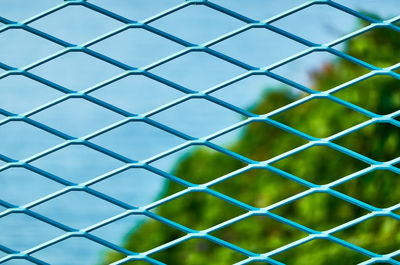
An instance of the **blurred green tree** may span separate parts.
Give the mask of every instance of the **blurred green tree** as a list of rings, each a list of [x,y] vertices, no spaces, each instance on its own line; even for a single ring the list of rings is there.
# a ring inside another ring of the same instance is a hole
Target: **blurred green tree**
[[[271,118],[316,137],[327,137],[369,119],[365,116],[328,99],[314,99]],[[316,184],[327,184],[370,165],[328,147],[315,146],[272,164],[275,167]],[[308,189],[302,185],[265,169],[251,169],[210,188],[256,207],[264,207]],[[283,206],[276,208],[272,212],[316,230],[324,231],[368,213],[369,211],[325,193],[315,193]],[[288,225],[263,216],[253,216],[210,234],[256,253],[264,253],[308,235]],[[194,192],[155,208],[157,214],[194,229],[206,229],[246,211],[203,192]],[[227,148],[254,160],[262,161],[283,153],[307,141],[263,122],[255,122],[244,128],[238,140]],[[388,114],[400,109],[400,80],[388,75],[378,75],[341,90],[332,95],[378,114]],[[334,142],[378,161],[387,161],[400,156],[400,128],[387,123],[372,124],[338,139]],[[400,175],[386,170],[377,170],[334,187],[334,189],[377,207],[388,207],[400,203]],[[221,265],[232,264],[247,257],[204,239],[191,239],[150,256],[168,264],[202,265],[206,264]],[[400,222],[389,217],[375,217],[333,235],[379,254],[389,253],[400,248]],[[380,67],[387,67],[399,62],[400,33],[384,28],[377,28],[348,41],[344,50],[350,55]],[[357,264],[369,257],[327,240],[313,240],[272,257],[286,264],[317,265]],[[241,161],[203,147],[183,157],[177,164],[173,174],[194,183],[203,183],[245,166]],[[138,252],[146,251],[184,235],[184,233],[159,222],[152,220],[144,222],[130,232],[124,245],[127,249]],[[367,72],[364,68],[339,58],[312,74],[314,90],[323,91],[344,83]],[[250,111],[257,114],[267,113],[307,95],[292,94],[288,88],[267,89],[264,96]],[[125,257],[117,252],[108,252],[104,258],[104,265]],[[179,184],[168,182],[163,196],[183,190]],[[133,261],[126,264],[138,265],[149,264],[143,261]],[[268,264],[257,262],[251,264]]]

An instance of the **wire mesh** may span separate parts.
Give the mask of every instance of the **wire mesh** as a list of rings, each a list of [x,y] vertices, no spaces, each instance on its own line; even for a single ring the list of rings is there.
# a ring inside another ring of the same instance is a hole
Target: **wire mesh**
[[[375,28],[388,28],[399,32],[400,28],[393,23],[399,21],[399,16],[383,21],[371,17],[336,2],[328,0],[320,0],[310,1],[265,20],[255,20],[208,0],[189,0],[141,21],[134,21],[84,0],[69,0],[21,22],[11,21],[0,16],[0,22],[4,24],[0,33],[13,29],[21,29],[64,47],[62,50],[23,67],[16,68],[0,62],[0,67],[5,71],[0,74],[0,79],[13,75],[21,75],[46,85],[63,93],[61,97],[21,114],[16,114],[0,108],[0,113],[6,117],[0,122],[0,126],[15,121],[21,121],[63,139],[62,143],[21,160],[0,154],[0,158],[6,163],[0,167],[0,172],[16,167],[21,167],[64,185],[63,189],[24,205],[17,205],[1,200],[0,205],[7,209],[0,213],[0,218],[16,213],[23,213],[49,225],[56,227],[64,231],[63,235],[23,251],[18,251],[0,244],[0,250],[7,254],[0,258],[0,264],[15,259],[25,259],[36,264],[48,264],[31,254],[72,237],[83,237],[127,256],[125,258],[112,264],[122,264],[132,260],[143,260],[153,264],[165,264],[149,256],[192,238],[204,238],[245,255],[247,258],[236,264],[247,264],[257,261],[265,261],[271,264],[283,264],[271,257],[314,239],[326,239],[370,257],[364,264],[370,264],[378,262],[388,262],[392,264],[400,264],[394,257],[400,254],[400,249],[383,256],[338,238],[332,234],[376,216],[388,216],[400,221],[400,216],[393,212],[400,208],[400,204],[387,208],[378,208],[332,189],[332,187],[378,169],[384,169],[400,174],[400,170],[393,164],[400,163],[400,157],[382,163],[334,143],[334,140],[375,123],[388,123],[399,127],[400,122],[393,119],[400,114],[400,110],[387,115],[380,115],[338,98],[331,94],[376,75],[388,75],[400,80],[400,75],[393,71],[398,68],[399,64],[384,68],[377,67],[334,48],[335,45],[342,43]],[[209,188],[210,186],[242,173],[250,168],[265,168],[297,182],[309,188],[303,192],[264,208],[257,208]],[[367,116],[368,120],[326,138],[317,138],[272,119],[272,116],[305,103],[315,98],[328,99]],[[315,91],[294,81],[272,72],[276,68],[296,60],[315,51],[325,51],[368,69],[368,73],[326,91]],[[313,146],[326,146],[369,164],[367,168],[325,185],[317,185],[273,167],[271,164],[302,151]],[[215,97],[211,93],[254,75],[264,75],[296,88],[310,95],[264,115],[257,115]],[[233,130],[256,121],[262,121],[305,139],[308,143],[260,163],[211,142],[212,140]],[[208,147],[246,163],[248,166],[201,185],[192,183],[154,167],[150,163],[193,145]],[[370,213],[326,231],[317,231],[273,213],[273,209],[314,193],[326,193],[370,211]],[[273,25],[272,23],[306,8],[327,5],[369,22],[367,26],[327,43],[315,43]],[[258,254],[216,237],[209,233],[254,215],[264,215],[307,233],[306,237],[279,248],[263,254]],[[244,209],[246,213],[205,230],[197,231],[162,217],[151,210],[169,201],[195,191],[207,193]],[[263,28],[307,46],[303,51],[264,67],[256,67],[215,50],[212,46],[253,28]],[[140,75],[164,84],[186,94],[178,99],[140,115],[132,113],[90,95],[90,93],[130,75]],[[243,121],[201,138],[194,137],[155,120],[151,117],[195,97],[205,99],[246,117]],[[90,186],[131,168],[142,168],[187,187],[182,191],[142,207],[136,207],[94,189]],[[244,73],[205,90],[198,91],[185,87],[151,72],[152,69],[192,52],[206,53],[243,69]],[[89,141],[95,137],[124,125],[130,122],[141,122],[157,128],[183,139],[184,143],[139,162]],[[90,233],[95,229],[106,226],[130,215],[144,215],[185,232],[185,236],[154,248],[144,253],[135,253]],[[139,28],[181,45],[183,49],[166,57],[139,68],[126,64],[95,51],[90,47],[130,28]],[[36,167],[31,162],[71,145],[83,145],[125,163],[121,167],[83,183],[75,183]],[[244,22],[244,26],[204,43],[192,43],[150,25],[150,23],[167,16],[173,16],[175,12],[190,6],[203,6],[214,10],[239,21]],[[34,120],[30,116],[72,98],[80,98],[124,116],[122,120],[81,137],[76,137]],[[33,73],[29,70],[72,52],[84,53],[120,68],[123,72],[111,78],[79,91],[60,85]],[[122,23],[121,27],[81,44],[71,43],[37,29],[30,24],[69,6],[85,7]],[[83,229],[78,229],[38,213],[32,208],[44,202],[52,200],[71,191],[84,192],[123,208],[124,212]]]

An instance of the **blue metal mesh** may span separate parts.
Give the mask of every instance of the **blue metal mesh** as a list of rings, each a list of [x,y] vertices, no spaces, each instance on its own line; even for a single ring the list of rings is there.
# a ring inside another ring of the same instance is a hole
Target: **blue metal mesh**
[[[0,205],[7,209],[0,213],[0,218],[15,213],[23,213],[64,231],[63,235],[22,252],[14,250],[4,245],[0,245],[0,250],[8,254],[0,259],[0,264],[13,259],[25,259],[37,264],[48,264],[30,254],[72,237],[83,237],[128,256],[113,264],[122,264],[131,260],[144,260],[152,264],[165,264],[150,257],[152,254],[192,238],[204,238],[243,254],[248,258],[236,264],[246,264],[256,261],[266,261],[271,264],[283,264],[270,257],[314,239],[327,239],[370,257],[364,264],[383,262],[400,265],[393,257],[400,254],[400,249],[386,255],[377,254],[338,238],[331,234],[376,216],[389,216],[400,221],[400,216],[394,213],[400,206],[399,204],[385,209],[377,208],[330,188],[377,169],[385,169],[400,174],[400,169],[392,166],[400,161],[400,157],[386,162],[379,162],[334,143],[333,140],[375,123],[388,123],[400,127],[400,122],[393,118],[400,114],[400,110],[388,115],[379,115],[333,96],[333,93],[376,75],[388,75],[400,80],[400,75],[392,71],[398,68],[399,64],[384,68],[380,68],[346,54],[332,47],[375,28],[389,28],[396,31],[400,30],[394,23],[399,20],[400,16],[385,21],[381,21],[330,0],[317,0],[308,2],[263,21],[254,20],[210,1],[202,0],[189,0],[142,21],[133,21],[96,5],[83,0],[70,0],[21,22],[16,22],[0,17],[0,21],[5,25],[0,29],[0,33],[16,28],[24,30],[62,46],[64,49],[24,67],[15,68],[0,62],[0,67],[5,71],[0,75],[0,79],[12,75],[22,75],[64,93],[62,97],[22,114],[15,114],[0,108],[0,114],[7,116],[0,122],[0,126],[13,121],[22,121],[63,139],[63,143],[21,160],[16,160],[0,153],[0,158],[7,163],[0,167],[0,172],[13,167],[22,167],[66,186],[61,190],[25,205],[14,205],[1,199]],[[256,208],[230,197],[210,189],[210,186],[242,173],[251,168],[266,168],[310,188],[303,192],[265,208]],[[313,137],[274,120],[270,117],[316,98],[328,99],[367,116],[369,120],[326,138],[321,139]],[[325,51],[366,68],[369,72],[348,82],[322,92],[313,90],[272,72],[274,69],[316,51]],[[367,168],[325,185],[317,185],[275,168],[270,164],[313,146],[327,146],[369,164]],[[252,160],[213,143],[210,140],[255,121],[263,121],[307,140],[308,143],[268,160],[260,162]],[[369,25],[328,43],[322,44],[314,43],[272,25],[271,23],[314,5],[327,5],[369,22]],[[310,95],[264,115],[257,115],[215,97],[211,93],[254,75],[264,75],[294,87]],[[150,163],[193,145],[203,145],[247,163],[246,167],[201,185],[191,183],[154,167]],[[214,50],[211,46],[253,28],[265,28],[307,46],[305,50],[282,60],[261,68],[253,66]],[[261,255],[252,252],[213,236],[211,232],[254,215],[264,215],[308,233],[307,237]],[[183,97],[141,115],[131,113],[89,95],[89,93],[130,75],[142,75],[185,93]],[[204,192],[231,203],[247,211],[246,213],[203,231],[195,231],[158,215],[150,210],[162,204],[194,191]],[[275,214],[271,210],[317,192],[327,193],[370,211],[368,214],[326,231],[316,231]],[[184,87],[150,72],[154,68],[191,52],[199,52],[211,55],[244,69],[245,73],[200,92]],[[183,185],[187,189],[139,208],[92,189],[91,185],[130,168],[142,168]],[[154,120],[151,116],[194,98],[205,99],[247,117],[246,119],[205,137],[196,138]],[[105,240],[88,232],[117,221],[129,215],[144,215],[182,230],[187,235],[143,253],[135,253]],[[94,143],[88,140],[133,121],[142,122],[184,139],[185,143],[141,161],[136,161]],[[91,49],[91,46],[130,28],[139,28],[184,46],[183,50],[140,68],[130,66]],[[245,23],[242,27],[202,44],[192,43],[153,27],[149,23],[193,5],[202,5]],[[121,27],[80,45],[73,44],[33,28],[31,23],[71,5],[83,6],[123,23]],[[126,117],[118,122],[79,138],[70,135],[29,118],[34,114],[49,108],[70,98],[81,98]],[[77,92],[36,75],[29,70],[71,52],[82,52],[122,69],[123,73],[81,91]],[[86,182],[77,184],[33,166],[30,162],[48,155],[69,145],[84,145],[123,162],[123,166]],[[109,202],[125,209],[123,213],[83,229],[76,229],[33,211],[33,207],[67,193],[71,191],[83,191],[91,195]]]

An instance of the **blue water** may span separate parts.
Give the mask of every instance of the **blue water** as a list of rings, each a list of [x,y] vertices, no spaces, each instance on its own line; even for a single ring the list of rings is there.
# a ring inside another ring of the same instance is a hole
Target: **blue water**
[[[89,94],[133,113],[145,113],[183,96],[182,92],[142,76],[129,76]],[[204,90],[243,73],[243,69],[203,53],[191,53],[154,69],[150,71],[193,90]],[[80,137],[121,120],[123,116],[81,99],[70,99],[35,114],[31,118],[73,136]],[[82,183],[122,166],[122,162],[83,146],[70,146],[34,161],[32,165],[73,182]],[[240,115],[215,104],[201,99],[193,99],[151,117],[153,119],[193,136],[202,137],[233,124],[241,119]],[[121,73],[120,69],[82,53],[69,53],[31,70],[33,73],[73,90],[82,90]],[[263,29],[254,29],[210,47],[256,66],[265,66],[303,50],[304,46]],[[91,141],[135,160],[148,158],[184,142],[179,138],[143,123],[130,123],[92,139]],[[200,6],[191,6],[150,24],[155,27],[195,43],[202,43],[241,27],[243,23],[210,9]],[[181,50],[182,46],[140,29],[131,29],[95,45],[90,48],[133,66],[140,67]],[[81,7],[71,6],[34,22],[30,25],[72,43],[81,44],[117,28],[123,24]],[[84,228],[123,212],[121,208],[81,192],[71,192],[34,207],[33,210],[75,228]],[[319,6],[307,9],[275,23],[279,27],[316,42],[328,42],[356,29],[356,18],[328,7]],[[136,206],[143,206],[153,201],[162,189],[164,181],[162,177],[142,169],[131,169],[95,184],[92,188]],[[0,108],[15,113],[25,113],[60,97],[63,93],[21,76],[9,76],[0,80]],[[11,168],[0,172],[0,199],[18,205],[24,205],[62,189],[62,185],[22,168]],[[15,159],[24,159],[63,142],[61,139],[22,122],[11,122],[0,126],[0,153]],[[19,29],[11,29],[0,34],[0,62],[16,67],[24,67],[63,48]],[[23,214],[13,214],[0,219],[0,244],[18,250],[25,250],[63,234],[60,230]],[[71,238],[32,255],[52,264],[61,265],[96,264],[105,248],[82,238]],[[262,76],[253,76],[213,93],[214,96],[246,109],[254,104],[266,88],[279,85],[278,81]],[[134,20],[144,19],[181,2],[168,0],[158,2],[115,0],[97,0],[92,2]],[[275,0],[266,2],[262,0],[246,1],[219,0],[214,2],[256,19],[268,18],[303,2],[299,0],[281,1]],[[277,73],[306,85],[310,85],[309,73],[335,58],[327,53],[316,53],[277,69]],[[53,0],[30,1],[18,0],[2,0],[0,14],[5,18],[20,21],[54,6],[57,2]],[[387,18],[399,14],[400,7],[395,0],[354,1],[340,1],[359,10],[371,10]],[[142,218],[133,216],[92,232],[120,245],[124,236]],[[154,163],[160,169],[169,171],[182,153],[166,157]],[[237,131],[217,143],[231,143],[237,135]],[[25,264],[19,259],[5,264]],[[0,160],[0,166],[6,164]],[[0,257],[6,255],[0,251]]]

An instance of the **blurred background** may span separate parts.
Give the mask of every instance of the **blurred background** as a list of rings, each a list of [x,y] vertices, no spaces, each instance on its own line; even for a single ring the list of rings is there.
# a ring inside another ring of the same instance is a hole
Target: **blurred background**
[[[143,114],[182,97],[185,93],[143,76],[136,75],[126,77],[94,91],[90,95],[132,113]],[[245,23],[204,6],[192,5],[149,23],[154,27],[193,43],[202,44],[243,26]],[[155,74],[192,90],[202,91],[242,74],[245,70],[205,53],[193,52],[150,70]],[[252,29],[212,46],[211,48],[256,67],[267,66],[306,49],[303,45],[265,29]],[[120,74],[123,70],[81,52],[71,52],[29,70],[33,73],[71,90],[81,91]],[[141,29],[132,28],[93,45],[91,49],[134,67],[143,67],[183,49],[183,46]],[[74,44],[81,44],[121,27],[122,23],[79,5],[67,7],[33,22],[30,26]],[[192,99],[150,117],[155,120],[195,137],[203,137],[234,124],[245,117],[204,99]],[[122,162],[84,146],[71,145],[33,161],[32,165],[75,183],[82,183],[123,166]],[[316,43],[327,43],[363,26],[355,17],[325,5],[316,5],[272,23],[274,25]],[[69,99],[30,117],[74,137],[82,137],[121,120],[123,116],[82,99]],[[184,142],[184,140],[144,123],[132,122],[93,138],[91,141],[134,160],[143,160]],[[34,211],[76,228],[84,228],[123,212],[123,209],[82,192],[71,192],[34,207]],[[144,206],[155,200],[165,188],[165,180],[158,175],[143,169],[130,169],[91,186],[92,188],[135,206]],[[11,75],[0,79],[0,108],[14,114],[24,114],[62,96],[61,92],[20,75]],[[0,62],[12,67],[25,67],[64,48],[21,29],[9,29],[0,33]],[[24,159],[61,143],[62,139],[22,122],[13,121],[0,126],[0,154],[15,159]],[[0,172],[0,199],[16,205],[23,205],[62,189],[62,185],[22,168],[10,168]],[[12,214],[0,219],[0,244],[16,250],[25,250],[58,236],[64,232],[23,214]],[[265,113],[263,104],[264,92],[279,87],[291,94],[282,102],[287,105],[291,98],[301,97],[300,92],[266,76],[252,76],[210,94],[242,108]],[[50,264],[98,264],[107,252],[104,247],[83,238],[71,238],[34,254]],[[322,86],[315,76],[337,59],[333,54],[316,52],[277,68],[273,72],[308,87]],[[183,2],[169,0],[157,1],[93,0],[89,2],[136,21],[143,20]],[[305,2],[301,0],[277,1],[249,1],[215,0],[214,2],[256,20],[264,20]],[[0,16],[12,21],[23,21],[61,3],[53,0],[25,1],[21,0],[1,0]],[[338,1],[354,9],[374,13],[385,20],[400,14],[400,6],[396,0],[347,0]],[[106,226],[93,233],[119,245],[126,241],[127,233],[144,219],[138,215],[118,221],[117,225]],[[191,151],[187,148],[179,152],[156,161],[152,165],[168,173],[176,167],[176,160]],[[215,143],[225,146],[233,146],[243,130],[237,130],[216,139]],[[6,264],[25,264],[17,259]],[[354,117],[354,123],[363,121],[363,118]],[[334,48],[344,50],[346,43]],[[7,163],[0,159],[0,167]],[[285,121],[290,122],[290,118],[284,117]],[[5,256],[0,250],[0,257]]]

